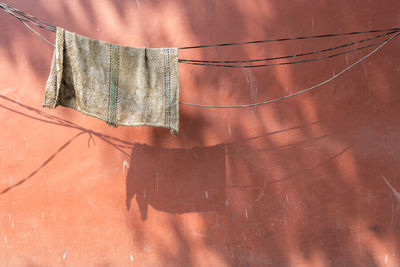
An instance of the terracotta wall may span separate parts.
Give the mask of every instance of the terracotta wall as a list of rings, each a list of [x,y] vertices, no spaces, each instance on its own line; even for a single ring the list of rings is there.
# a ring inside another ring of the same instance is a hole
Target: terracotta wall
[[[38,38],[14,18],[1,11],[0,17],[0,266],[317,266],[400,266],[400,122],[399,93],[400,75],[399,38],[339,78],[313,92],[265,106],[243,109],[209,109],[181,106],[179,137],[172,136],[168,130],[145,127],[109,127],[103,122],[62,106],[52,111],[41,107],[46,79],[49,71],[53,48]],[[7,0],[9,4],[48,22],[89,37],[128,46],[167,47],[389,28],[400,26],[400,0],[248,0],[162,0],[113,1],[109,0],[68,0],[16,1]],[[180,65],[181,101],[223,105],[253,103],[289,94],[328,79],[368,53],[370,49],[318,62],[268,68],[236,69]],[[215,59],[242,59],[277,56],[326,48],[361,39],[371,35],[363,35],[215,49],[181,50],[180,58]],[[54,42],[54,33],[40,31]]]

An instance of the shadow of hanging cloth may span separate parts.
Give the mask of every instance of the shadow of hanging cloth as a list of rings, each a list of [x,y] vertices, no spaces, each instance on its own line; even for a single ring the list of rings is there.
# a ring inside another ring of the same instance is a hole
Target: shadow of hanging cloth
[[[147,218],[148,204],[157,210],[170,213],[181,213],[215,211],[220,212],[224,209],[226,196],[225,195],[226,177],[225,164],[225,145],[218,145],[210,147],[197,147],[190,149],[175,149],[157,148],[139,144],[134,144],[131,156],[130,168],[126,178],[126,206],[129,211],[132,199],[136,194],[136,199],[141,215],[142,221]]]

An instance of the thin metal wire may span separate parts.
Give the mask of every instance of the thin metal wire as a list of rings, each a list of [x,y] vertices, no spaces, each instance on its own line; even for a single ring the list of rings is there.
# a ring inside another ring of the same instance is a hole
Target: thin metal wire
[[[192,46],[180,47],[177,49],[192,49],[212,47],[232,46],[237,45],[254,44],[272,42],[277,42],[295,40],[301,40],[317,38],[337,37],[338,36],[354,35],[370,33],[375,33],[391,31],[400,31],[400,28],[393,28],[389,29],[382,29],[366,31],[360,31],[343,33],[329,34],[309,36],[304,36],[289,38],[272,39],[252,41],[243,42],[225,43]],[[56,30],[56,26],[52,25],[22,11],[12,7],[7,4],[0,2],[0,9],[2,9],[6,12],[12,15],[21,21],[29,22],[37,26],[53,32],[57,31]],[[17,13],[18,15],[14,14]]]
[[[293,55],[291,55],[275,57],[259,59],[243,60],[201,60],[183,59],[179,59],[180,64],[181,63],[189,62],[204,63],[242,63],[253,62],[268,61],[282,59],[286,59],[311,55],[327,52],[343,48],[357,44],[369,41],[398,32],[399,31],[392,31],[390,32],[378,35],[368,38],[357,41],[344,44],[335,47],[319,50]]]
[[[243,68],[267,67],[271,66],[286,65],[290,65],[300,63],[314,62],[331,58],[341,55],[351,53],[363,49],[378,45],[385,41],[382,41],[365,46],[350,50],[324,57],[297,61],[288,62],[284,62],[272,64],[252,65],[241,65],[243,66],[235,65],[208,64],[203,63],[187,62],[183,60],[177,60],[181,63],[189,64],[194,65],[213,66],[218,67]],[[24,24],[25,26],[42,39],[55,48],[55,45],[48,40],[37,32],[24,22],[24,20],[18,18],[18,20]],[[387,35],[395,33],[396,31],[392,32],[370,38],[365,39],[360,41],[344,45],[346,46],[353,44],[363,42],[381,37]],[[312,52],[308,53],[302,55],[313,54],[318,54]],[[332,48],[330,49],[324,49],[327,51],[332,50],[337,48]],[[295,55],[293,56],[285,56],[288,57],[296,57],[300,55]],[[343,47],[345,46],[340,46]],[[324,50],[319,50],[322,51]],[[281,57],[284,58],[286,57]]]
[[[218,67],[237,68],[250,68],[267,67],[285,65],[290,65],[302,63],[314,62],[332,58],[338,56],[351,53],[357,51],[371,47],[376,46],[384,42],[389,39],[387,39],[380,42],[378,42],[364,46],[349,50],[348,50],[328,56],[317,58],[308,59],[295,61],[286,62],[282,62],[270,64],[248,65],[236,65],[214,64],[201,63],[189,62],[181,62],[181,63],[193,65],[208,66]]]
[[[262,67],[282,65],[288,65],[300,63],[313,62],[322,60],[327,59],[341,55],[353,52],[373,46],[380,44],[381,42],[351,50],[321,58],[303,60],[297,61],[278,63],[272,64],[250,65],[238,66],[240,65],[228,65],[214,64],[198,63],[197,61],[193,62],[189,62],[189,60],[183,60],[179,59],[179,62],[182,63],[194,65],[212,66],[219,67],[242,68],[249,68]],[[283,58],[298,57],[303,55],[312,54],[323,53],[321,52],[329,51],[343,47],[353,45],[351,44],[359,43],[378,38],[382,36],[391,34],[396,32],[391,32],[379,35],[356,42],[354,42],[336,47],[322,50],[292,56],[278,57],[278,58]],[[32,28],[24,22],[29,22],[15,15],[11,12],[7,12],[13,15],[30,30],[46,42],[55,48],[55,45]],[[29,15],[25,15],[22,11],[16,10],[15,12],[21,13],[28,17],[34,17]],[[249,60],[247,62],[260,61],[258,60]],[[263,60],[271,60],[275,58],[265,59]]]
[[[375,53],[392,40],[400,35],[400,28],[392,28],[394,29],[379,30],[365,31],[336,34],[332,34],[309,36],[290,38],[286,38],[245,42],[231,43],[225,43],[210,45],[205,45],[177,48],[180,49],[190,49],[212,47],[231,46],[236,45],[251,44],[271,42],[276,42],[294,40],[300,40],[316,38],[322,38],[339,36],[363,34],[366,33],[373,33],[389,31],[398,32],[395,35],[385,40],[381,45],[365,56],[340,72],[332,77],[316,85],[293,94],[274,99],[268,100],[263,102],[250,104],[240,105],[226,106],[208,105],[179,102],[179,104],[197,107],[216,108],[239,108],[252,107],[272,103],[302,94],[324,85],[335,79],[363,61]],[[28,22],[47,30],[55,32],[56,31],[56,27],[27,14],[4,3],[0,3],[0,8],[17,18],[21,22],[29,29],[49,44],[54,47],[56,46],[38,33],[24,22]],[[234,66],[242,68],[246,66]],[[16,13],[24,17],[17,16]],[[377,44],[373,44],[368,46],[369,47]],[[342,53],[342,54],[347,52],[348,54],[349,50]],[[254,65],[251,67],[255,67],[258,65]]]
[[[340,36],[353,35],[363,34],[370,33],[375,33],[389,31],[400,31],[400,28],[395,28],[391,29],[383,29],[367,31],[350,32],[346,33],[331,34],[319,35],[309,36],[305,36],[290,38],[271,39],[267,40],[250,41],[244,42],[229,43],[225,43],[206,45],[190,46],[177,48],[180,49],[191,49],[204,48],[213,47],[232,46],[236,45],[255,44],[271,42],[280,42],[282,41],[301,40],[317,38],[323,38]]]
[[[378,47],[371,52],[354,63],[337,74],[326,80],[318,84],[308,88],[292,94],[278,98],[269,100],[263,102],[251,104],[239,105],[225,106],[211,105],[195,104],[183,102],[179,102],[180,104],[189,106],[209,108],[240,108],[253,107],[267,104],[279,101],[293,97],[308,92],[324,85],[328,83],[337,78],[371,56],[392,40],[400,35],[400,32],[399,32],[388,39]]]
[[[4,3],[0,3],[0,9],[3,9],[4,11],[17,18],[18,20],[30,23],[41,28],[54,32],[56,31],[56,27],[37,18],[31,15],[27,14]]]
[[[25,26],[37,35],[42,39],[55,48],[55,45],[52,43],[47,39],[41,35],[33,29],[27,24],[24,21],[20,20]]]

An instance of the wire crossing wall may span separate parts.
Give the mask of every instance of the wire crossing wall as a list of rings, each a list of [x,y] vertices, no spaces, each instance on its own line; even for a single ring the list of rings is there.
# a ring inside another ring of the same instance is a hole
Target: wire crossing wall
[[[6,12],[0,12],[0,120],[0,266],[202,266],[355,266],[359,265],[396,266],[400,264],[399,153],[399,98],[400,60],[398,56],[399,39],[395,38],[370,57],[360,60],[398,33],[400,1],[292,1],[264,0],[188,1],[181,0],[95,1],[19,1],[5,3],[35,17],[26,17],[16,12],[26,23],[51,42],[55,40],[52,24],[89,37],[125,46],[148,47],[185,47],[213,44],[222,46],[179,50],[181,101],[219,106],[251,105],[293,94],[336,76],[337,78],[315,90],[285,100],[244,109],[214,109],[180,106],[180,132],[178,137],[171,136],[167,130],[147,127],[110,127],[105,123],[67,108],[42,109],[44,87],[49,73],[53,49]],[[389,31],[319,38],[237,45],[224,45],[243,41],[283,39],[370,30],[393,29]],[[235,68],[196,66],[183,62],[216,65],[261,65],[313,59],[355,49],[355,51],[318,61],[254,68]],[[358,65],[342,75],[342,71],[359,61]],[[27,20],[33,21],[47,29],[38,28]],[[381,42],[373,47],[358,48]]]

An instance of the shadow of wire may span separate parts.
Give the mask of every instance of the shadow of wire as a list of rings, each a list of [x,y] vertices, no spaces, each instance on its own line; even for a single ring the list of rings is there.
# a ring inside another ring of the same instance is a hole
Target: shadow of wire
[[[106,142],[125,155],[129,156],[129,154],[123,150],[128,149],[134,145],[131,142],[107,135],[85,128],[67,120],[51,115],[40,110],[26,105],[18,102],[0,94],[0,99],[2,99],[19,106],[36,114],[42,117],[42,118],[31,115],[6,106],[0,103],[0,107],[9,111],[28,118],[34,120],[42,122],[59,126],[71,128],[79,130],[79,132],[71,138],[65,143],[54,153],[36,169],[32,172],[26,177],[14,184],[6,188],[0,192],[0,196],[8,192],[12,189],[22,184],[31,178],[41,169],[54,159],[56,155],[66,148],[70,144],[78,137],[84,134],[89,134],[88,143],[88,147],[91,140],[95,146],[94,136],[95,136]]]
[[[131,155],[125,151],[127,149],[132,151],[136,143],[111,136],[80,126],[75,123],[59,117],[49,114],[38,109],[19,102],[0,94],[0,98],[12,104],[16,105],[33,113],[38,115],[39,117],[19,111],[13,108],[8,107],[4,104],[0,104],[0,108],[4,109],[27,118],[49,124],[75,129],[79,131],[79,133],[75,135],[65,143],[43,163],[26,177],[14,184],[4,189],[0,193],[0,195],[7,193],[12,189],[22,184],[31,178],[41,169],[54,159],[56,155],[62,151],[78,137],[84,134],[88,134],[88,147],[91,141],[96,145],[94,137],[97,137],[101,140],[110,145],[124,155],[130,157]],[[293,127],[248,138],[232,143],[220,144],[229,146],[236,145],[278,134],[285,132],[315,125],[319,121],[313,121],[315,122],[307,123]],[[233,152],[226,152],[227,155]]]

